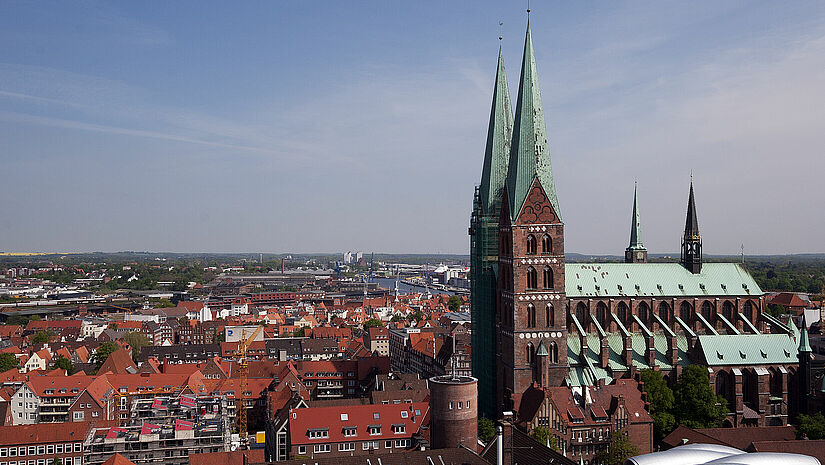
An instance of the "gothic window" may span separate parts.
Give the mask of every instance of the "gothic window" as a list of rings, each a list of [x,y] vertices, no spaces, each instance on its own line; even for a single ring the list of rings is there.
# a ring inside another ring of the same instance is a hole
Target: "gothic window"
[[[526,360],[527,364],[532,364],[533,362],[534,357],[535,353],[533,344],[529,342],[525,348],[525,352]]]
[[[658,308],[659,306],[659,316],[666,324],[670,324],[670,310],[668,304],[665,302],[660,302]]]
[[[555,315],[555,313],[554,308],[552,304],[548,303],[545,310],[546,315],[546,326],[549,327],[554,327]]]
[[[550,363],[554,363],[555,364],[559,362],[558,357],[558,347],[555,341],[550,343],[550,348],[549,352],[550,356]]]
[[[527,327],[530,328],[534,328],[536,325],[536,313],[534,305],[532,303],[527,305]]]
[[[680,317],[682,321],[686,324],[690,324],[691,309],[691,305],[687,302],[683,301],[680,307]]]
[[[734,323],[733,312],[734,314],[732,302],[728,301],[723,302],[723,315],[729,322]]]
[[[535,269],[531,265],[527,271],[526,277],[527,279],[527,289],[537,289],[537,273]]]
[[[733,406],[733,398],[732,393],[733,383],[730,376],[726,371],[722,370],[716,374],[716,394],[725,398],[728,404],[729,411]]]
[[[586,316],[588,312],[586,305],[582,302],[578,302],[576,309],[576,317],[581,325],[586,325]]]
[[[548,266],[545,266],[543,274],[543,283],[545,289],[554,289],[553,273],[552,269]]]
[[[782,375],[776,368],[772,367],[769,370],[769,388],[771,397],[776,397],[780,398],[783,396]]]
[[[537,245],[535,237],[533,235],[529,235],[527,238],[526,243],[526,254],[529,255],[535,255],[537,252]]]
[[[542,253],[545,254],[551,254],[553,253],[552,248],[552,239],[549,235],[545,234],[542,239]]]
[[[618,303],[618,317],[622,324],[627,325],[628,323],[628,315],[629,313],[627,305],[623,302]],[[604,322],[603,324],[600,318],[600,323],[604,326]]]
[[[645,302],[641,302],[638,307],[638,311],[639,319],[646,325],[650,326],[649,317],[650,319],[649,312],[649,307]]]
[[[711,316],[712,309],[709,301],[704,301],[701,308],[702,316],[709,322],[711,322],[712,317]]]
[[[604,329],[606,321],[607,309],[606,305],[602,302],[599,302],[597,305],[596,317],[598,322],[602,327]]]
[[[753,322],[753,307],[752,303],[749,300],[745,302],[744,307],[744,314],[747,319],[751,322]]]

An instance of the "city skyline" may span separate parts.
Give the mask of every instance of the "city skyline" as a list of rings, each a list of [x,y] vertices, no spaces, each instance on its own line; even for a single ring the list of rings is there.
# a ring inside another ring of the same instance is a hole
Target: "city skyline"
[[[19,45],[0,51],[0,158],[7,201],[0,224],[4,251],[149,250],[183,252],[312,252],[355,249],[399,253],[467,253],[471,187],[479,182],[501,20],[504,60],[514,98],[525,13],[514,5],[431,5],[427,8],[369,3],[348,5],[314,4],[206,6],[193,15],[195,4],[162,6],[5,4],[1,40]],[[815,153],[824,124],[821,83],[825,77],[825,6],[811,2],[794,4],[692,5],[640,3],[600,5],[598,9],[565,4],[535,5],[531,19],[556,184],[567,233],[566,249],[573,253],[622,255],[629,239],[634,180],[638,182],[643,241],[652,254],[678,251],[690,171],[694,171],[698,216],[707,254],[737,254],[743,242],[746,254],[823,252],[818,235],[825,227],[816,181],[825,164]]]

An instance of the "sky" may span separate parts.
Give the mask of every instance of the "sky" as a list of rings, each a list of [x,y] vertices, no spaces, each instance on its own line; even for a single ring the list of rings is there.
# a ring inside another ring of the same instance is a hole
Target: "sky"
[[[526,23],[525,5],[515,1],[461,1],[37,2],[5,0],[0,9],[0,251],[318,252],[469,253],[468,227],[474,186],[479,182],[498,50],[501,43],[514,106]],[[644,243],[651,253],[676,253],[684,225],[690,173],[694,176],[697,210],[706,254],[738,254],[742,244],[747,254],[824,252],[825,222],[825,1],[557,2],[534,0],[530,17],[556,187],[565,227],[566,252],[621,255],[628,243],[634,181],[637,185]]]

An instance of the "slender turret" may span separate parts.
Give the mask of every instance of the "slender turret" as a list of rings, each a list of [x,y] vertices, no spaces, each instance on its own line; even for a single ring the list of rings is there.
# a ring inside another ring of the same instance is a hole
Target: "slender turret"
[[[647,251],[642,242],[641,225],[637,199],[637,190],[634,184],[633,210],[632,213],[632,222],[630,236],[630,243],[625,253],[625,261],[628,263],[647,263]]]
[[[690,190],[688,202],[686,221],[682,243],[681,264],[694,274],[701,272],[702,264],[702,242],[699,230],[695,204],[694,195],[693,181],[691,176]]]

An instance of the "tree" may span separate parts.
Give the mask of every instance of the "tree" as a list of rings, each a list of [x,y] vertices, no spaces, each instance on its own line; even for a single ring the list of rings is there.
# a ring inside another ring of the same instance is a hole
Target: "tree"
[[[37,333],[32,337],[32,344],[45,344],[49,342],[55,335],[55,333],[48,331],[41,331]]]
[[[367,329],[373,327],[384,327],[384,323],[379,320],[375,318],[370,318],[363,325],[364,329]]]
[[[478,417],[478,437],[487,445],[494,437],[496,433],[494,422],[488,418],[484,417]]]
[[[18,359],[14,355],[10,353],[0,353],[0,372],[4,372],[14,368],[18,367],[19,363]]]
[[[673,430],[675,423],[675,418],[672,413],[675,400],[673,392],[669,387],[660,372],[654,370],[649,369],[641,371],[641,380],[644,384],[647,400],[650,404],[650,413],[654,421],[654,438],[657,443]]]
[[[448,307],[451,311],[455,312],[459,310],[461,306],[461,300],[459,296],[457,295],[451,295],[448,301]]]
[[[678,424],[691,428],[699,428],[718,427],[727,415],[727,402],[722,396],[716,396],[711,388],[707,367],[700,365],[689,365],[684,370],[675,386],[674,393],[675,400],[674,407],[674,415]]]
[[[114,342],[106,341],[99,345],[93,354],[92,359],[98,369],[108,358],[111,354],[120,349]]]
[[[143,347],[149,346],[150,343],[147,337],[142,333],[133,331],[125,334],[121,338],[131,346],[132,350],[133,359],[136,359],[139,355]]]
[[[628,458],[638,454],[638,449],[636,445],[629,441],[626,431],[617,431],[610,435],[610,441],[606,450],[601,451],[594,456],[593,462],[604,465],[622,465]]]
[[[541,426],[537,426],[530,432],[530,436],[538,442],[543,445],[549,444],[549,447],[554,450],[557,450],[556,441],[556,437],[551,437],[549,431],[546,427]]]
[[[811,415],[799,414],[797,418],[799,425],[796,432],[797,438],[800,439],[806,438],[812,440],[821,439],[825,439],[825,417],[822,412],[819,412],[815,415]]]
[[[305,337],[305,327],[301,327],[293,332],[293,337]]]
[[[400,314],[396,314],[391,318],[391,322],[402,322],[406,319]]]
[[[214,344],[218,344],[224,342],[225,342],[225,333],[223,332],[217,332],[213,335],[212,342]]]
[[[73,363],[69,360],[62,356],[59,356],[53,360],[53,368],[57,369],[61,369],[65,370],[68,375],[74,374],[74,370]]]
[[[416,322],[420,321],[424,319],[424,316],[420,310],[415,311],[415,312],[408,315],[407,318],[408,321],[416,321]]]

